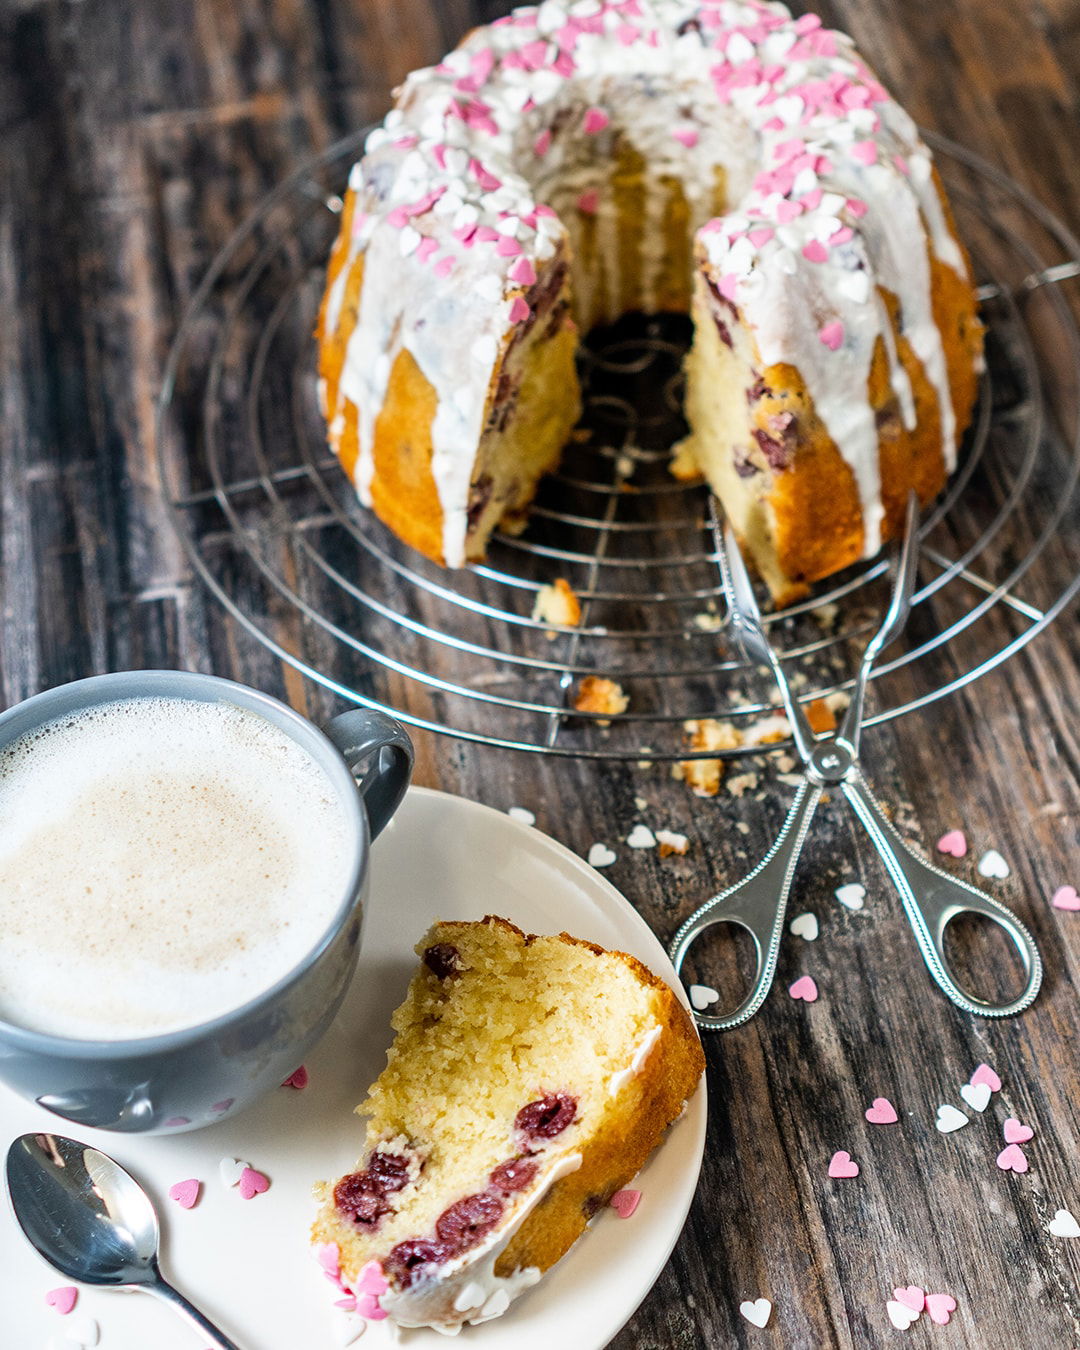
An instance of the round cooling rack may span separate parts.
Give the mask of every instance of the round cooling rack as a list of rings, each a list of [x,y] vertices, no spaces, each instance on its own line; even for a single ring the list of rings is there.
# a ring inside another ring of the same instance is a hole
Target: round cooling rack
[[[493,539],[488,562],[457,571],[443,570],[398,541],[360,504],[327,447],[317,403],[313,328],[342,202],[338,194],[367,129],[334,146],[271,192],[216,258],[185,314],[167,365],[158,418],[158,452],[166,500],[195,570],[236,621],[290,665],[349,701],[388,709],[414,726],[503,747],[595,759],[666,760],[738,755],[749,750],[690,750],[684,723],[714,717],[744,727],[772,710],[776,693],[740,662],[724,639],[724,611],[703,486],[678,482],[669,472],[670,446],[681,437],[681,360],[691,331],[685,318],[633,319],[592,335],[581,360],[586,412],[561,471],[544,482],[523,535]],[[1073,602],[1080,585],[1080,340],[1067,288],[1080,273],[1080,243],[1045,207],[1000,171],[956,144],[927,134],[973,261],[987,330],[987,370],[958,471],[923,521],[920,584],[901,653],[876,671],[866,726],[884,722],[943,698],[1007,660]],[[773,639],[806,702],[845,690],[887,595],[887,557],[831,577],[807,600],[768,617]],[[559,629],[531,618],[540,586],[564,577],[582,601],[580,626]],[[589,674],[616,680],[630,701],[620,716],[574,711],[577,688]]]

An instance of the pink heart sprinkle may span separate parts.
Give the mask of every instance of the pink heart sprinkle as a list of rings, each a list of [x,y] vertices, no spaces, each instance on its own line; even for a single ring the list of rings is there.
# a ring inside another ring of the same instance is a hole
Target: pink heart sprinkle
[[[53,1289],[46,1294],[45,1299],[47,1305],[61,1315],[65,1316],[71,1313],[76,1304],[79,1292],[75,1286],[64,1286]]]
[[[269,1179],[262,1173],[250,1167],[245,1167],[239,1181],[239,1189],[242,1199],[249,1200],[258,1194],[266,1192],[270,1184]]]
[[[185,1210],[190,1210],[197,1203],[201,1188],[201,1182],[197,1179],[192,1178],[174,1184],[168,1191],[169,1198],[175,1201]]]
[[[516,296],[511,304],[508,317],[510,323],[518,323],[528,319],[531,313],[530,307],[522,296]]]
[[[371,1260],[362,1267],[354,1284],[356,1294],[370,1294],[377,1297],[386,1292],[389,1286],[385,1278],[381,1264],[375,1260]]]
[[[363,1317],[368,1320],[378,1321],[386,1318],[388,1314],[381,1307],[376,1296],[366,1292],[358,1298],[356,1304],[356,1311]]]
[[[616,1211],[620,1218],[627,1219],[631,1217],[638,1207],[641,1197],[641,1191],[634,1189],[622,1189],[613,1194],[609,1203]]]
[[[951,1315],[955,1310],[957,1305],[955,1299],[947,1294],[927,1294],[925,1300],[926,1310],[932,1321],[938,1325],[947,1325]]]
[[[586,134],[595,134],[601,131],[609,125],[609,117],[601,108],[591,107],[585,112],[583,127]]]
[[[314,1255],[316,1260],[325,1273],[336,1278],[340,1273],[340,1249],[336,1243],[320,1243],[314,1249]]]
[[[580,212],[587,215],[592,215],[597,213],[599,202],[599,194],[598,190],[589,190],[580,194],[577,200],[577,206]]]
[[[828,258],[828,252],[823,243],[818,240],[812,240],[803,247],[802,252],[803,256],[810,262],[819,263],[825,262]]]
[[[822,343],[831,350],[835,351],[842,345],[844,338],[844,327],[841,321],[835,320],[823,326],[819,332],[819,338]]]
[[[1071,885],[1060,886],[1054,893],[1051,902],[1053,907],[1065,911],[1075,912],[1080,910],[1080,893]]]
[[[347,1295],[344,1297],[334,1301],[333,1306],[340,1308],[347,1312],[355,1313],[357,1309],[357,1301],[355,1296],[351,1295]]]
[[[924,1290],[917,1286],[910,1286],[903,1288],[895,1288],[893,1292],[895,1300],[916,1313],[920,1313],[924,1310],[926,1296]]]
[[[1001,1080],[994,1070],[987,1064],[981,1062],[972,1075],[969,1083],[974,1087],[984,1083],[989,1086],[992,1092],[997,1092],[1001,1090]]]
[[[535,269],[531,261],[524,257],[520,257],[510,268],[508,275],[511,280],[527,286],[534,284],[537,279]]]
[[[832,1157],[829,1164],[828,1172],[829,1178],[853,1178],[859,1175],[860,1169],[857,1163],[852,1160],[849,1153],[843,1150],[838,1150]]]
[[[289,1087],[298,1090],[302,1090],[307,1087],[309,1080],[309,1075],[308,1071],[304,1065],[300,1065],[297,1069],[284,1080],[281,1085],[283,1087]]]
[[[699,137],[698,131],[691,127],[678,127],[671,132],[672,136],[688,148],[692,148],[697,145]]]
[[[966,839],[962,831],[956,828],[943,835],[938,841],[936,847],[939,852],[957,858],[962,858],[966,855],[968,847]]]
[[[190,1118],[183,1116],[174,1116],[163,1121],[163,1127],[170,1128],[175,1128],[186,1125],[190,1123]]]
[[[864,166],[869,166],[876,163],[878,155],[877,145],[871,140],[863,140],[852,145],[850,149],[851,157]]]
[[[1009,1117],[1005,1121],[1003,1127],[1004,1138],[1008,1144],[1020,1144],[1028,1141],[1035,1135],[1032,1127],[1023,1124],[1013,1117]]]
[[[796,1000],[801,1000],[811,1003],[818,999],[818,989],[814,980],[809,976],[803,976],[796,980],[789,988],[789,995]]]
[[[545,129],[537,136],[533,146],[534,152],[538,157],[544,157],[548,152],[552,142],[552,133],[549,129]]]
[[[870,1123],[881,1124],[897,1123],[898,1117],[895,1109],[889,1100],[885,1098],[879,1097],[874,1099],[871,1107],[865,1111],[865,1117]]]
[[[999,1168],[1005,1171],[1011,1170],[1020,1175],[1027,1172],[1029,1165],[1028,1160],[1019,1145],[1015,1143],[1009,1143],[998,1155],[996,1161]]]
[[[215,1103],[211,1106],[211,1110],[220,1114],[229,1110],[234,1103],[235,1099],[229,1098]]]

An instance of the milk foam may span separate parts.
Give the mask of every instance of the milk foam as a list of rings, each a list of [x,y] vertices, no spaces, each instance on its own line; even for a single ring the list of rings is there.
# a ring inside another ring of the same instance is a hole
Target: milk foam
[[[265,718],[230,705],[157,698],[126,700],[88,710],[23,738],[0,755],[0,1018],[33,1030],[86,1039],[117,1039],[158,1034],[205,1022],[247,1002],[286,975],[319,942],[344,898],[353,858],[350,819],[326,772],[307,752]]]

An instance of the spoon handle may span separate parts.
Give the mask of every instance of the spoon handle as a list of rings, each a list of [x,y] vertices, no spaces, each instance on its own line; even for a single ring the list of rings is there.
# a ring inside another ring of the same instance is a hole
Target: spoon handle
[[[178,1291],[159,1275],[158,1280],[142,1287],[147,1291],[154,1294],[171,1305],[183,1316],[196,1327],[214,1350],[240,1350],[236,1343],[227,1337],[217,1328],[191,1303]]]

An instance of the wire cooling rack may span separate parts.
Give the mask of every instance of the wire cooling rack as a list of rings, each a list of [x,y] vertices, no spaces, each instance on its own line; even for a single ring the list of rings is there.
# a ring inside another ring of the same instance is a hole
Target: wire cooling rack
[[[402,544],[360,505],[326,445],[316,399],[313,328],[341,203],[338,193],[367,130],[335,145],[272,191],[216,258],[188,307],[168,361],[158,417],[158,457],[170,512],[197,574],[237,622],[291,666],[352,702],[389,709],[414,726],[507,748],[597,759],[670,760],[717,755],[687,748],[685,722],[716,717],[741,728],[770,711],[769,693],[725,644],[723,608],[703,486],[678,482],[668,470],[670,447],[683,433],[680,362],[691,331],[686,319],[630,320],[592,336],[581,362],[587,412],[561,471],[545,481],[522,536],[495,538],[486,563],[457,571],[442,570]],[[883,722],[942,699],[1009,659],[1070,605],[1080,588],[1080,340],[1067,287],[1080,273],[1080,243],[1044,206],[1004,174],[957,144],[928,134],[974,264],[988,333],[987,369],[958,472],[924,520],[920,582],[904,652],[878,669],[865,726]],[[810,701],[844,690],[886,595],[887,559],[878,558],[821,583],[810,599],[767,618],[801,698]],[[531,618],[538,588],[565,577],[583,603],[580,626],[561,629]],[[617,680],[630,701],[616,717],[574,711],[575,690],[588,674]]]

